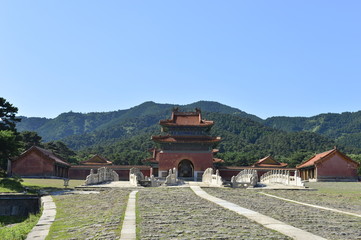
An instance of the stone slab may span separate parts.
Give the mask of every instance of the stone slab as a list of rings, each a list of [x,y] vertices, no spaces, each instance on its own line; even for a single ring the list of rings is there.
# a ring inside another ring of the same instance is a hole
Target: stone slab
[[[273,195],[261,192],[261,194],[271,197],[286,201],[298,204],[307,206],[324,210],[332,211],[335,212],[348,215],[359,217],[361,217],[361,215],[359,214],[348,212],[336,209],[325,207],[317,205],[310,204],[297,201]]]
[[[51,196],[45,196],[41,198],[41,201],[43,206],[43,210],[42,215],[40,218],[38,222],[27,236],[26,240],[45,240],[49,232],[51,226],[55,219],[56,213],[56,206]]]
[[[139,191],[133,191],[129,194],[129,198],[125,213],[125,215],[122,227],[121,233],[120,240],[131,239],[136,239],[136,193]]]
[[[264,226],[265,227],[279,232],[294,239],[301,240],[307,240],[311,239],[316,240],[324,240],[326,239],[298,228],[292,226],[272,218],[251,210],[241,207],[237,205],[210,195],[204,191],[198,186],[192,186],[190,187],[195,193],[195,194],[205,199],[213,202],[225,208],[235,212],[248,218]]]

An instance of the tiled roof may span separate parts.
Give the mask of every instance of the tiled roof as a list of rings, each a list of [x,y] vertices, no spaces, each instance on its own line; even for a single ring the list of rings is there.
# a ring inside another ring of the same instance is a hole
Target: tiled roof
[[[281,163],[277,161],[269,155],[259,160],[254,164],[251,166],[254,167],[285,167],[289,164],[285,163]]]
[[[330,155],[336,151],[338,149],[333,149],[322,153],[316,154],[312,157],[306,161],[297,166],[297,168],[301,168],[311,166],[313,165],[320,160]]]
[[[213,125],[213,121],[202,120],[201,114],[200,110],[196,110],[196,112],[178,112],[177,110],[172,112],[172,116],[171,119],[163,120],[160,121],[160,125],[167,126],[211,126]]]
[[[297,166],[297,168],[303,168],[312,166],[319,162],[320,162],[327,159],[337,153],[341,155],[345,160],[350,161],[358,165],[360,164],[356,162],[350,158],[343,154],[336,148],[333,149],[322,153],[320,153],[315,155],[306,161]]]
[[[154,163],[158,163],[158,161],[154,158],[148,158],[141,161],[143,162],[147,162]]]
[[[168,136],[163,136],[159,135],[161,136],[152,136],[152,140],[153,140],[156,142],[175,143],[216,143],[220,141],[221,139],[220,137],[200,136],[174,136],[166,135]]]
[[[223,159],[217,158],[213,158],[213,163],[222,163],[225,161]]]
[[[70,164],[65,160],[64,160],[57,156],[52,152],[36,146],[33,147],[37,148],[40,151],[45,155],[52,159],[56,162],[62,164],[70,166]]]
[[[103,157],[97,154],[95,155],[89,159],[80,163],[80,164],[87,165],[111,165],[112,163],[113,162],[109,161]]]
[[[15,161],[20,158],[30,153],[30,152],[34,151],[38,152],[45,157],[46,157],[56,162],[57,163],[68,166],[70,166],[70,164],[65,160],[64,160],[57,156],[52,152],[48,150],[41,148],[37,146],[33,146],[30,148],[22,154],[16,159],[13,161]]]
[[[296,170],[296,168],[283,168],[279,167],[281,168],[270,167],[266,168],[268,167],[258,167],[242,166],[220,166],[219,169],[230,170],[242,170],[246,169],[259,170]]]

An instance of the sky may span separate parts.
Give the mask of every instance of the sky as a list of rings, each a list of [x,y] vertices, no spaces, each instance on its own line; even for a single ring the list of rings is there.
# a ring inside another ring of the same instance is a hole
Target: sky
[[[101,112],[127,109],[147,101],[162,103],[187,104],[202,100],[216,101],[264,118],[275,116],[312,116],[322,113],[352,112],[361,110],[361,1],[356,0],[338,1],[327,0],[301,1],[280,1],[274,0],[240,1],[187,0],[177,1],[122,1],[118,0],[96,1],[88,0],[40,1],[0,0],[0,95],[19,109],[18,114],[23,116],[53,118],[64,112]]]

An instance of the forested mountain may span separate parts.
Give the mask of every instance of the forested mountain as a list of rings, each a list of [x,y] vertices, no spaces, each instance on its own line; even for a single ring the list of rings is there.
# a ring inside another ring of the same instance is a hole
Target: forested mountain
[[[248,165],[265,156],[270,154],[283,161],[287,162],[293,166],[316,152],[320,152],[332,148],[335,143],[331,140],[314,133],[301,132],[297,133],[289,133],[271,128],[249,119],[227,114],[215,113],[204,113],[202,117],[215,121],[215,124],[211,131],[211,136],[222,136],[222,141],[217,147],[220,151],[218,157],[223,158],[227,165]],[[93,133],[92,138],[88,136],[75,136],[63,140],[71,147],[77,148],[79,143],[86,139],[94,139],[91,145],[83,144],[80,149],[80,155],[84,157],[91,153],[100,153],[118,164],[142,164],[141,160],[151,156],[146,151],[156,145],[151,141],[150,135],[160,135],[160,127],[157,121],[148,127],[143,128],[139,127],[137,131],[124,137],[116,138],[107,138],[107,132],[111,132],[112,128]],[[141,118],[133,123],[138,125],[143,122],[144,118]]]
[[[352,113],[350,112],[345,112],[341,114],[327,113],[329,114],[322,114],[308,118],[304,117],[275,117],[269,118],[264,121],[264,124],[273,128],[291,132],[305,131],[317,133],[326,136],[335,140],[337,144],[346,145],[352,147],[361,148],[361,111]]]
[[[267,155],[272,155],[277,159],[288,163],[294,166],[315,153],[331,149],[336,145],[348,153],[361,154],[360,147],[352,141],[351,135],[358,139],[361,130],[357,132],[358,118],[361,122],[361,116],[352,113],[334,114],[323,114],[310,118],[298,118],[276,117],[263,120],[258,117],[216,102],[201,101],[183,106],[170,104],[159,104],[152,102],[147,102],[129,109],[110,112],[81,114],[72,112],[64,113],[53,119],[37,118],[24,118],[17,126],[18,131],[30,130],[38,132],[45,142],[52,140],[61,140],[69,147],[77,151],[78,160],[83,160],[91,154],[100,154],[117,164],[142,164],[142,160],[151,156],[147,151],[155,145],[151,140],[151,136],[160,134],[159,120],[170,118],[172,107],[179,107],[181,111],[192,111],[196,108],[201,108],[204,118],[216,122],[211,131],[211,136],[220,136],[224,140],[216,147],[220,150],[217,157],[225,159],[227,165],[249,165]]]
[[[110,112],[89,113],[85,114],[72,112],[64,113],[53,119],[39,118],[33,118],[21,117],[22,121],[16,125],[19,132],[24,131],[35,131],[46,141],[59,140],[70,136],[89,133],[99,130],[119,126],[120,123],[124,123],[132,119],[150,116],[159,116],[159,119],[170,116],[171,111],[173,107],[180,107],[185,110],[194,110],[195,107],[201,108],[203,111],[225,113],[248,118],[259,121],[263,121],[260,118],[237,109],[216,102],[202,101],[186,105],[163,104],[159,104],[149,101],[129,109]]]

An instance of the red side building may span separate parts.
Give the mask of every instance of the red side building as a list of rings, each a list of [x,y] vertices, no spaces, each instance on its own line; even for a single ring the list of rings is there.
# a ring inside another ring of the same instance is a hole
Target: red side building
[[[340,152],[336,147],[334,149],[321,153],[315,155],[306,161],[296,167],[300,173],[302,180],[317,181],[358,181],[358,170],[359,164],[344,154]]]
[[[15,175],[23,177],[51,177],[68,178],[68,174],[70,165],[66,160],[60,158],[50,151],[41,148],[36,146],[33,146],[18,157],[11,161],[11,175]]]
[[[218,151],[213,149],[220,141],[221,137],[213,137],[208,134],[213,125],[213,121],[209,121],[202,119],[201,111],[197,108],[195,112],[179,112],[177,107],[172,112],[171,118],[166,120],[161,120],[159,124],[160,124],[165,135],[152,136],[152,140],[157,144],[158,148],[152,149],[153,157],[145,160],[150,162],[153,170],[152,174],[161,177],[165,177],[170,169],[176,168],[178,171],[178,177],[189,178],[196,180],[202,177],[203,172],[208,168],[213,168],[213,163],[223,161],[220,159],[214,158],[214,153]]]

